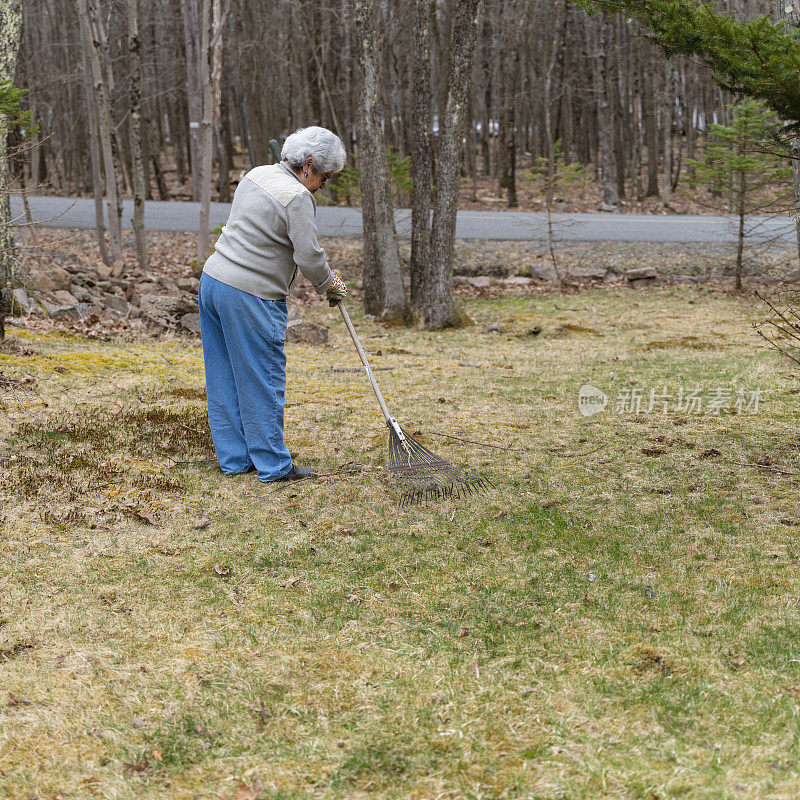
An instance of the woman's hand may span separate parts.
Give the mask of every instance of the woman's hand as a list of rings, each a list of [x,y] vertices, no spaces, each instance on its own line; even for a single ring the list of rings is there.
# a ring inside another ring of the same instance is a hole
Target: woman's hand
[[[344,300],[347,296],[347,289],[339,274],[333,271],[333,280],[328,289],[326,295],[330,305],[333,306],[340,301]]]

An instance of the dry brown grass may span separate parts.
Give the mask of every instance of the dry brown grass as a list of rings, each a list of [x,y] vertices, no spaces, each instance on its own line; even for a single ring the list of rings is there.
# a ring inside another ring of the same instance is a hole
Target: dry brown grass
[[[332,372],[330,366],[358,363],[335,311],[317,305],[310,316],[333,326],[329,346],[288,346],[287,441],[303,462],[327,472],[354,461],[361,473],[278,487],[260,485],[252,474],[227,479],[209,462],[199,342],[190,338],[130,343],[12,330],[11,337],[32,352],[0,354],[0,371],[14,379],[30,373],[35,397],[24,406],[2,393],[2,593],[0,601],[0,795],[12,798],[234,798],[243,786],[262,798],[642,798],[795,797],[800,789],[796,744],[800,673],[797,667],[800,449],[796,373],[751,336],[752,299],[666,287],[468,301],[478,326],[455,332],[392,331],[355,319],[376,365],[422,362],[423,368],[380,372],[379,377],[396,417],[435,449],[488,475],[497,491],[463,501],[400,510],[378,467],[385,463],[386,436],[364,375]],[[764,391],[759,414],[600,414],[585,420],[577,414],[577,388],[590,382],[612,395],[618,387],[736,386]],[[482,448],[433,435],[437,430],[515,450]],[[504,333],[480,333],[494,321]]]

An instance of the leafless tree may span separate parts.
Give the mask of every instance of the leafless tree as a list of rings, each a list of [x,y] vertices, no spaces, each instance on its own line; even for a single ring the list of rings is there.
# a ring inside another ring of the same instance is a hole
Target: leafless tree
[[[385,320],[402,321],[407,318],[407,306],[401,272],[384,136],[382,128],[381,99],[381,86],[375,13],[375,4],[370,0],[352,0],[352,16],[357,44],[358,82],[357,138],[364,232],[364,265],[363,278],[365,311]]]
[[[150,267],[144,226],[145,178],[142,145],[141,90],[141,63],[137,0],[127,0],[128,36],[128,46],[131,62],[130,85],[130,137],[131,141],[134,205],[134,215],[132,221],[135,236],[138,265],[140,270],[145,271]]]
[[[8,121],[5,112],[0,112],[0,341],[5,337],[5,318],[8,305],[7,290],[13,278],[14,262],[14,241],[10,203],[7,156]],[[0,0],[0,81],[12,81],[15,74],[19,47],[22,18],[22,7],[21,0]]]

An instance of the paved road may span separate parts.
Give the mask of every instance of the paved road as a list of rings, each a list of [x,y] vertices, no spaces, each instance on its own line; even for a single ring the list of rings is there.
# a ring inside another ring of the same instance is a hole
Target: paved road
[[[724,243],[735,239],[735,228],[732,218],[723,216],[610,214],[604,213],[553,214],[556,238],[567,241],[686,242]],[[546,215],[542,213],[503,211],[459,211],[456,235],[459,239],[513,240],[541,240],[547,238]],[[50,197],[29,197],[33,219],[46,226],[65,228],[94,228],[94,204],[92,200]],[[151,201],[146,204],[145,225],[148,230],[177,231],[197,231],[199,221],[199,203],[185,202]],[[362,231],[361,211],[357,209],[320,206],[316,214],[320,236],[337,237],[359,237]],[[764,240],[794,241],[794,220],[790,217],[760,218],[751,219],[750,224],[757,226],[754,235]],[[229,204],[211,203],[210,228],[225,223],[230,209]],[[396,211],[397,233],[403,238],[410,238],[410,211]],[[131,228],[132,202],[125,202],[122,222],[126,228]],[[12,210],[15,216],[23,217],[21,198],[12,195]]]

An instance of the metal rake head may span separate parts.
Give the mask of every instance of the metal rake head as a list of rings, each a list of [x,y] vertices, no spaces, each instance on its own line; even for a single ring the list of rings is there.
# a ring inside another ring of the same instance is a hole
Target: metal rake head
[[[491,482],[483,476],[477,476],[457,467],[428,449],[403,430],[393,418],[389,423],[390,439],[389,468],[401,491],[399,506],[405,506],[445,498],[458,498],[470,493],[491,487]]]

